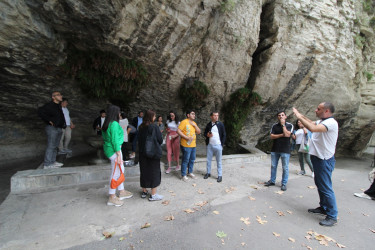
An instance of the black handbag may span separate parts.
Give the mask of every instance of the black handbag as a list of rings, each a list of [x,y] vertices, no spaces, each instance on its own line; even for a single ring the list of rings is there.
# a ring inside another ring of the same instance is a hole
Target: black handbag
[[[156,136],[155,129],[156,128],[152,127],[152,133],[148,132],[145,144],[145,153],[147,158],[156,159],[160,159],[162,155],[162,151],[161,146],[158,142]]]

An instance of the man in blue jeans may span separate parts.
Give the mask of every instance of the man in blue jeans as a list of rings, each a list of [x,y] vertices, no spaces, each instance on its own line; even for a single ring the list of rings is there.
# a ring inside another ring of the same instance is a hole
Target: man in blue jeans
[[[317,187],[320,200],[320,206],[314,209],[308,209],[308,213],[312,213],[326,215],[325,219],[320,221],[319,224],[323,226],[332,226],[336,224],[338,212],[335,195],[332,186],[332,181],[331,177],[335,166],[335,160],[334,156],[338,135],[338,122],[332,117],[335,109],[332,103],[324,102],[319,104],[315,111],[316,115],[320,120],[314,122],[299,113],[297,109],[293,108],[294,115],[303,123],[303,125],[313,133],[309,143],[309,153],[311,156],[311,160],[314,168],[315,176],[314,180]]]
[[[47,136],[47,146],[44,159],[44,169],[58,168],[64,165],[56,161],[57,150],[61,139],[62,133],[62,129],[66,128],[66,123],[64,115],[60,103],[62,100],[62,95],[56,91],[52,93],[52,101],[46,104],[38,109],[38,114],[45,123],[46,125],[45,129]]]
[[[273,141],[273,144],[271,152],[271,177],[269,181],[265,183],[265,186],[274,186],[276,181],[277,166],[280,158],[281,158],[283,171],[282,177],[281,188],[282,192],[287,190],[287,186],[289,171],[288,167],[289,163],[290,153],[290,137],[293,130],[293,125],[285,121],[287,117],[284,111],[282,111],[277,113],[277,117],[279,122],[274,124],[271,129],[271,133],[270,137]]]
[[[207,153],[207,171],[204,177],[206,179],[211,176],[211,164],[213,155],[215,155],[217,164],[217,171],[218,173],[217,182],[222,182],[222,152],[226,137],[226,133],[225,128],[223,123],[219,121],[219,113],[215,111],[210,114],[211,121],[207,124],[205,129],[204,136],[206,137]]]

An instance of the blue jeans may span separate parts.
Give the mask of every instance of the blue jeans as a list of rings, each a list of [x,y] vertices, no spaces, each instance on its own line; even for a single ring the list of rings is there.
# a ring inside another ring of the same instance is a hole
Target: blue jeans
[[[335,164],[335,160],[334,155],[331,159],[323,160],[311,154],[311,160],[314,168],[315,176],[314,180],[317,187],[320,200],[320,205],[326,212],[328,217],[335,219],[337,219],[338,212],[337,208],[335,195],[332,186],[332,182],[331,178],[334,168]]]
[[[194,162],[196,158],[196,147],[186,147],[180,146],[181,151],[183,154],[182,158],[181,171],[181,176],[186,176],[187,174],[187,166],[188,168],[188,173],[193,173],[193,170]]]
[[[213,155],[217,156],[216,157],[217,165],[218,176],[222,176],[222,152],[223,148],[221,144],[216,145],[208,144],[207,147],[207,173],[210,174],[211,172],[211,164]]]
[[[45,129],[47,136],[47,148],[45,153],[44,162],[44,166],[48,166],[52,164],[56,161],[57,150],[61,139],[62,133],[62,128],[52,127],[54,126],[46,125]]]
[[[271,152],[271,182],[274,183],[276,182],[277,167],[280,156],[281,157],[283,172],[282,176],[282,180],[281,184],[284,185],[286,185],[288,181],[289,172],[288,168],[290,155],[289,153],[283,153]]]

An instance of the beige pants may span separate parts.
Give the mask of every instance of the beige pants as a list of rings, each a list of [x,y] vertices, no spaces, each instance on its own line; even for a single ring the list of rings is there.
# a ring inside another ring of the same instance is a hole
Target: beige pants
[[[68,146],[70,142],[71,138],[72,128],[71,130],[70,126],[68,126],[64,129],[62,129],[62,134],[59,146],[59,149],[60,151],[64,149],[68,149]]]

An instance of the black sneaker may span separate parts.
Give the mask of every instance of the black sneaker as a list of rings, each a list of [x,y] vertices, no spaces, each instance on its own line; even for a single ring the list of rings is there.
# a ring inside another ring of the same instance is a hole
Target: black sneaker
[[[146,192],[142,192],[141,197],[142,198],[146,198],[149,193],[148,192],[147,190]]]
[[[287,189],[286,185],[282,185],[281,188],[282,191],[286,191]]]
[[[337,220],[332,218],[329,218],[328,216],[323,220],[318,223],[322,226],[326,226],[329,227],[334,226],[337,222]]]
[[[269,187],[269,186],[273,186],[276,184],[274,183],[269,180],[269,181],[264,184],[264,186]]]
[[[325,210],[321,207],[318,207],[314,209],[308,209],[309,214],[310,213],[317,214],[327,215]]]

